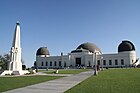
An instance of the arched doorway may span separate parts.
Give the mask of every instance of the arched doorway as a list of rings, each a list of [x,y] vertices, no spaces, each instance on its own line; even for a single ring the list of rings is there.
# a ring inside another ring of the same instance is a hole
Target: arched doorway
[[[76,66],[81,66],[81,58],[79,57],[80,58],[76,58]]]

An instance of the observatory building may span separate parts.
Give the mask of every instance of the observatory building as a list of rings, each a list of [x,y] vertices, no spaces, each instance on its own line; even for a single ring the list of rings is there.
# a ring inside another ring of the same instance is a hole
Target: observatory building
[[[126,67],[135,66],[139,64],[139,61],[136,55],[136,52],[134,44],[132,42],[125,40],[120,43],[118,47],[118,51],[117,53],[103,54],[102,55],[101,49],[94,44],[92,43],[87,42],[80,45],[74,50],[73,50],[69,53],[67,55],[63,55],[63,53],[62,52],[60,56],[51,56],[47,47],[41,47],[37,50],[36,55],[36,59],[35,64],[37,68],[63,68],[68,67],[72,68],[81,67],[92,67],[96,65],[100,65],[102,67],[110,67],[114,68],[121,67]]]

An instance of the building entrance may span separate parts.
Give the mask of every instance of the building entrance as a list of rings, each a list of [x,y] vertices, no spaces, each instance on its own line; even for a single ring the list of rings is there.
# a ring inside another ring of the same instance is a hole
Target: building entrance
[[[76,58],[76,66],[81,66],[81,58]]]

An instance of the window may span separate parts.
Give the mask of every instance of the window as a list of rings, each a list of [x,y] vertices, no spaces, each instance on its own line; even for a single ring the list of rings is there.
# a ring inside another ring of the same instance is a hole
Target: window
[[[55,60],[54,65],[55,66],[57,66],[57,62]]]
[[[66,62],[64,62],[64,67],[66,67]]]
[[[91,64],[90,61],[88,61],[88,65],[90,68]]]
[[[100,65],[100,60],[99,61],[98,59],[97,64]]]
[[[48,62],[46,60],[46,66],[48,66]]]
[[[59,66],[61,66],[61,61],[59,61]]]
[[[103,65],[106,65],[106,60],[103,60]]]
[[[132,60],[132,64],[134,61],[135,60]]]
[[[109,60],[109,65],[112,65],[112,60]]]
[[[125,60],[121,59],[121,65],[124,65],[124,61]]]
[[[52,66],[52,62],[50,62],[50,66]]]
[[[118,60],[116,58],[115,62],[115,65],[118,65]]]
[[[41,62],[41,66],[45,65],[43,64],[45,63]]]

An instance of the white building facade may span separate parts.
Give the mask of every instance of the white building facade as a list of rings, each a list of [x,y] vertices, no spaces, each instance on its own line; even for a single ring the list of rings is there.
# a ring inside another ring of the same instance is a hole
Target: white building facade
[[[47,47],[40,47],[37,51],[36,56],[35,67],[40,68],[44,68],[42,69],[49,68],[63,68],[68,67],[72,68],[81,67],[87,67],[89,68],[95,66],[95,65],[99,65],[101,67],[115,67],[113,68],[120,67],[127,67],[134,66],[139,64],[139,61],[136,55],[136,52],[135,47],[132,42],[128,41],[122,41],[118,47],[118,53],[110,54],[102,54],[101,50],[94,44],[90,43],[84,43],[78,46],[77,49],[72,51],[66,55],[61,54],[60,56],[51,56]]]

